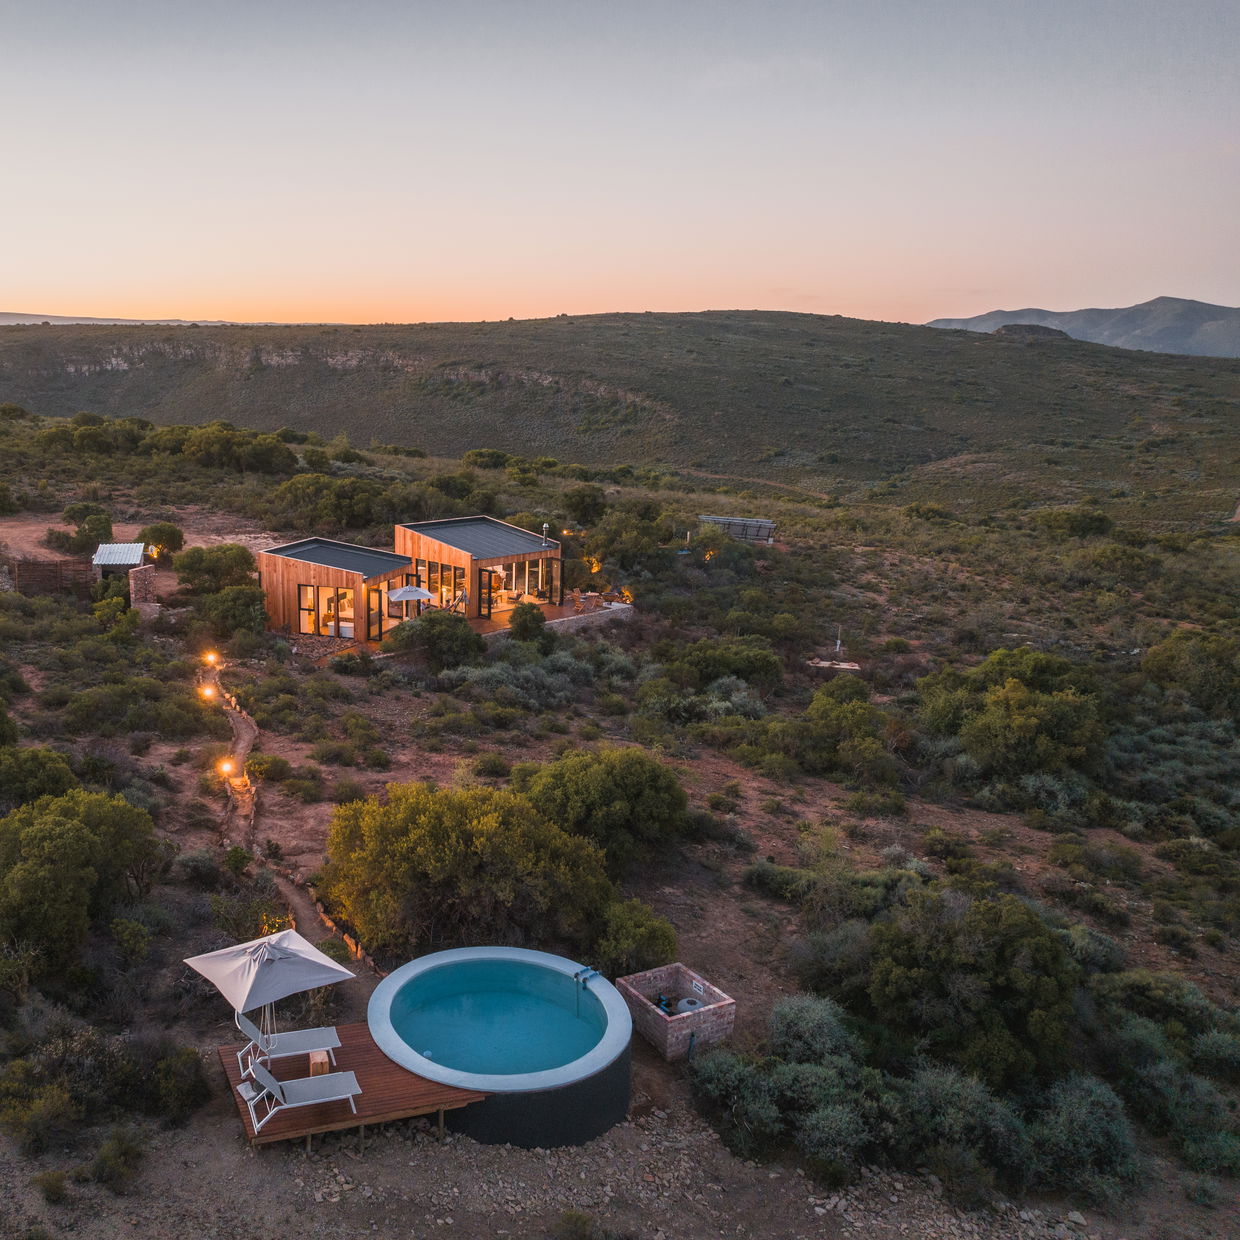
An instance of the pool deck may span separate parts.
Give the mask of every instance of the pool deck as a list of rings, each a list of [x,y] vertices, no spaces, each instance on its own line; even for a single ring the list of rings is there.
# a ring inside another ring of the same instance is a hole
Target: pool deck
[[[237,1057],[243,1043],[218,1048],[218,1053],[247,1141],[254,1145],[304,1138],[323,1133],[381,1123],[435,1114],[442,1133],[443,1113],[487,1098],[485,1093],[437,1083],[405,1070],[386,1056],[372,1039],[365,1022],[336,1026],[341,1045],[335,1052],[337,1071],[354,1071],[362,1092],[353,1099],[358,1111],[354,1114],[346,1100],[278,1111],[255,1135],[248,1109],[236,1090],[241,1078]],[[279,1081],[307,1076],[309,1069],[307,1056],[293,1056],[275,1061],[271,1070]]]

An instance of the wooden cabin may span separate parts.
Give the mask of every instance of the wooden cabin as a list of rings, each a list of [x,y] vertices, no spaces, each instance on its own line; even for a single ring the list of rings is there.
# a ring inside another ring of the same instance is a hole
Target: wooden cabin
[[[257,557],[260,583],[266,594],[266,606],[271,629],[291,635],[312,635],[376,643],[406,617],[406,604],[390,602],[388,591],[414,583],[409,556],[315,537],[259,551]]]
[[[432,605],[455,610],[468,617],[487,619],[522,602],[562,604],[561,545],[546,536],[546,525],[542,536],[489,516],[472,516],[397,525],[395,529],[395,551],[412,562],[414,583],[432,592]]]

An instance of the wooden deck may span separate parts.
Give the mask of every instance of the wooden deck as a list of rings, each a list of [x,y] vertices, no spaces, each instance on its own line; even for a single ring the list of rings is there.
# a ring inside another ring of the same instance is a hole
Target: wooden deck
[[[241,1078],[237,1058],[242,1042],[217,1049],[247,1140],[257,1145],[425,1115],[436,1115],[442,1125],[443,1113],[486,1098],[485,1094],[433,1082],[405,1070],[384,1055],[372,1039],[365,1022],[336,1027],[342,1045],[335,1051],[336,1071],[353,1071],[363,1092],[353,1099],[358,1111],[354,1114],[346,1100],[278,1111],[255,1136],[250,1115],[236,1088]],[[309,1069],[306,1055],[275,1060],[271,1072],[280,1080],[307,1076]]]

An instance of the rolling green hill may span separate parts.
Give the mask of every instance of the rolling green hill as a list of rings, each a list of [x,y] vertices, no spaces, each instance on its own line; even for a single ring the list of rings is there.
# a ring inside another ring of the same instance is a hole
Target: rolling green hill
[[[620,314],[499,323],[304,327],[9,326],[0,328],[0,401],[14,401],[42,414],[62,415],[81,409],[184,423],[220,418],[264,430],[288,425],[333,436],[344,430],[359,447],[373,440],[417,445],[444,456],[480,445],[586,463],[641,462],[848,493],[877,482],[921,499],[951,493],[965,504],[1032,504],[1053,497],[1162,495],[1193,517],[1231,514],[1234,460],[1240,453],[1240,361],[1126,352],[1074,341],[1031,342],[914,326],[775,312],[710,312],[698,314]]]

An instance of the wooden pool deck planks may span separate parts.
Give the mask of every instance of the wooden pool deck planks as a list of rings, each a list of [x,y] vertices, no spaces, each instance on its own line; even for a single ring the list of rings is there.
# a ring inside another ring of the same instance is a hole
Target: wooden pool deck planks
[[[486,1094],[441,1084],[413,1074],[390,1060],[375,1044],[365,1023],[336,1026],[341,1045],[335,1052],[337,1071],[353,1071],[363,1092],[353,1099],[358,1111],[354,1114],[346,1100],[278,1111],[255,1135],[248,1108],[236,1090],[241,1078],[237,1057],[243,1043],[218,1048],[218,1054],[248,1142],[263,1144],[432,1114],[442,1123],[443,1112],[483,1100]],[[309,1075],[308,1055],[275,1060],[271,1070],[278,1080],[293,1079]]]

